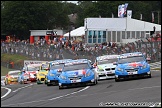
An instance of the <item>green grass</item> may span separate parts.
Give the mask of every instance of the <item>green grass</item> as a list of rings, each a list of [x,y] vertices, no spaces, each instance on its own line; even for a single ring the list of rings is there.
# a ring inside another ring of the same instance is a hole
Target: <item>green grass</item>
[[[26,60],[30,60],[31,59],[26,56],[15,54],[1,54],[1,61],[6,62],[13,61],[15,63],[23,63],[25,59]]]
[[[14,69],[9,69],[5,67],[1,66],[1,76],[5,76],[8,72],[9,71],[16,70]]]
[[[6,54],[1,54],[1,62],[6,63],[10,62],[14,62],[14,66],[16,64],[22,65],[23,66],[24,64],[24,60],[30,60],[32,59],[26,56],[15,54],[8,54],[4,53]],[[5,67],[1,66],[1,76],[2,76],[6,75],[8,71],[14,70],[16,69],[9,69]]]

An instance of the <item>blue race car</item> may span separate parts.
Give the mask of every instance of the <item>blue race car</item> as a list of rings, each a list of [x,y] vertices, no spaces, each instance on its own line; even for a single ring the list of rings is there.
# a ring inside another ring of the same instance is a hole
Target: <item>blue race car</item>
[[[58,76],[61,74],[62,68],[65,62],[67,62],[73,59],[63,59],[61,60],[57,60],[50,62],[49,69],[50,69],[47,75],[46,76],[46,82],[47,86],[53,85],[57,85],[58,83]]]
[[[65,87],[73,86],[82,84],[84,85],[89,84],[96,85],[98,83],[98,79],[97,74],[94,70],[92,65],[90,64],[89,60],[85,59],[79,59],[75,60],[72,60],[64,65],[62,72],[58,78],[59,80],[59,89],[61,89]]]
[[[133,53],[129,53],[121,54],[118,58],[118,62],[115,64],[117,65],[115,69],[115,80],[116,82],[121,80],[122,79],[126,79],[126,78],[128,79],[133,78],[137,78],[143,76],[141,77],[146,77],[151,78],[151,75],[150,66],[144,56],[141,52],[135,52]]]

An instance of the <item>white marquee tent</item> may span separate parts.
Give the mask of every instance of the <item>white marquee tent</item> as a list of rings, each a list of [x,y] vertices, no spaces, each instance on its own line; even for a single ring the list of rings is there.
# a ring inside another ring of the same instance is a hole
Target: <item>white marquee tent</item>
[[[76,29],[75,29],[70,32],[70,36],[72,37],[76,37],[85,35],[85,28],[84,27],[80,27]],[[69,32],[65,34],[62,36],[68,37],[69,36]]]

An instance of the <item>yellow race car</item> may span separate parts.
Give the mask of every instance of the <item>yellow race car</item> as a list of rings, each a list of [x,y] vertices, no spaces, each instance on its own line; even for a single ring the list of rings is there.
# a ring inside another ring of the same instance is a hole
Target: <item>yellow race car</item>
[[[18,73],[22,72],[20,70],[16,70],[14,71],[9,71],[5,78],[5,85],[14,84],[18,83]]]
[[[44,62],[46,63],[42,63],[42,65],[41,65],[39,70],[37,74],[37,84],[43,84],[45,80],[47,73],[48,75],[49,67],[49,62]]]

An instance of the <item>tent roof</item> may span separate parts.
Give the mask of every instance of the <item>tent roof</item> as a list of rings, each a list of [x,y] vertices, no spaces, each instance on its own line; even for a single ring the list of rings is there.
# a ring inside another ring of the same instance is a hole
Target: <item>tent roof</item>
[[[70,32],[70,36],[72,36],[72,37],[85,35],[85,28],[84,27],[80,27],[76,29],[75,29]],[[62,36],[66,36],[64,37],[69,36],[69,32],[67,33]]]

